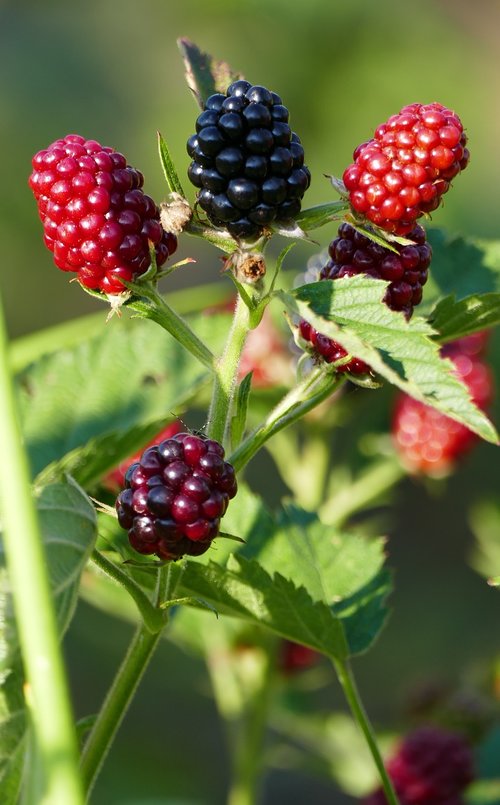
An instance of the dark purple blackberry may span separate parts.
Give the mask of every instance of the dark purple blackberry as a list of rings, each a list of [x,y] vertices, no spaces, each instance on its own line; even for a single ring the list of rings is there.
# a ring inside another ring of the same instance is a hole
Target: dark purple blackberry
[[[125,488],[117,498],[116,505],[119,523],[128,533],[131,546],[141,554],[155,554],[163,560],[175,560],[184,555],[200,555],[206,551],[219,532],[220,519],[225,513],[229,500],[236,495],[237,485],[233,466],[224,460],[224,450],[218,442],[186,433],[180,433],[144,451],[140,459],[128,469],[125,479]]]
[[[298,136],[291,130],[288,122],[289,114],[280,97],[261,86],[252,86],[248,81],[240,80],[230,85],[226,94],[217,93],[207,99],[204,110],[196,120],[196,133],[189,138],[186,149],[192,160],[188,170],[188,178],[198,190],[198,202],[213,225],[227,229],[234,238],[255,239],[273,222],[286,222],[294,219],[300,211],[302,198],[310,183],[310,172],[304,165],[304,152]]]
[[[411,316],[414,308],[422,300],[422,289],[428,278],[428,270],[433,252],[426,240],[425,230],[418,224],[407,236],[414,244],[403,246],[394,244],[397,253],[384,248],[360,233],[347,223],[342,223],[338,230],[338,237],[330,243],[328,251],[330,259],[319,272],[319,280],[329,279],[336,280],[343,277],[361,274],[389,281],[384,301],[390,309],[403,312],[408,320]],[[299,325],[299,331],[302,338],[311,345],[313,353],[329,363],[333,363],[346,357],[347,353],[338,343],[318,332],[306,321],[302,320]],[[356,375],[368,373],[370,369],[362,360],[354,359],[338,367],[338,372],[348,372]]]

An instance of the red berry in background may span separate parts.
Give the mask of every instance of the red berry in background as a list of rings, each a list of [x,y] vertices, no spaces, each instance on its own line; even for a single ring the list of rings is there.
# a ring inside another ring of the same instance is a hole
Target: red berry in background
[[[464,804],[463,792],[474,778],[473,759],[470,747],[461,735],[433,727],[422,727],[405,738],[394,755],[387,763],[387,770],[393,784],[401,805],[460,805]],[[365,805],[384,805],[387,801],[383,792],[379,789],[364,800]]]
[[[113,492],[117,492],[125,486],[126,473],[131,465],[139,462],[142,454],[146,448],[156,445],[165,440],[172,437],[181,431],[181,424],[177,422],[172,422],[164,428],[146,444],[137,453],[121,462],[102,479],[102,485],[106,488]]]
[[[342,223],[338,230],[338,237],[331,242],[328,250],[330,258],[320,270],[318,280],[326,279],[337,280],[359,274],[389,281],[384,301],[391,310],[402,311],[409,320],[415,307],[422,300],[422,290],[428,278],[428,270],[433,252],[426,240],[425,230],[419,225],[415,225],[408,237],[414,242],[410,246],[395,245],[396,252],[384,248],[359,232],[347,223]],[[310,343],[313,352],[330,364],[347,356],[346,351],[336,342],[315,330],[308,322],[301,320],[299,327],[300,334],[305,341]],[[354,359],[336,368],[338,372],[347,372],[357,375],[365,374],[370,371],[366,363],[358,359]]]
[[[450,471],[455,463],[468,452],[473,445],[479,440],[476,434],[463,425],[419,401],[402,394],[397,399],[393,417],[392,432],[395,445],[402,461],[411,472],[429,475],[443,475]],[[466,384],[473,400],[480,409],[485,410],[491,401],[493,392],[493,378],[489,367],[480,359],[485,348],[486,334],[475,334],[451,343],[442,348],[442,355],[451,359],[455,365],[457,377]]]
[[[155,554],[163,560],[173,560],[185,555],[200,555],[206,551],[219,532],[220,520],[225,513],[230,499],[236,495],[237,485],[233,466],[224,460],[224,450],[218,442],[188,433],[178,433],[172,437],[146,449],[138,462],[131,465],[126,473],[125,488],[117,497],[116,508],[120,525],[127,530],[131,547],[143,555]]]
[[[311,648],[295,642],[287,640],[283,640],[281,644],[278,659],[278,663],[281,671],[287,675],[292,675],[297,672],[307,669],[313,665],[318,661],[320,654]]]
[[[279,384],[285,385],[290,382],[292,373],[289,353],[284,342],[282,335],[273,322],[269,309],[267,308],[259,325],[248,333],[240,362],[238,377],[241,381],[252,370],[252,387],[264,389]]]
[[[39,214],[43,224],[45,244],[54,255],[54,262],[61,270],[75,272],[80,283],[90,289],[99,290],[107,294],[118,294],[126,290],[121,280],[131,281],[150,267],[149,242],[154,245],[157,263],[159,267],[176,251],[177,243],[175,236],[162,230],[156,203],[142,191],[143,174],[128,165],[124,156],[113,149],[75,134],[70,134],[37,153],[32,160],[33,170],[28,180],[38,205]]]
[[[343,178],[353,210],[388,232],[404,236],[411,231],[417,218],[436,209],[454,177],[468,165],[469,152],[466,146],[467,138],[459,117],[452,111],[438,103],[424,104],[412,104],[404,107],[399,114],[391,116],[388,121],[377,128],[373,138],[357,147],[353,154],[354,162],[344,171]]]

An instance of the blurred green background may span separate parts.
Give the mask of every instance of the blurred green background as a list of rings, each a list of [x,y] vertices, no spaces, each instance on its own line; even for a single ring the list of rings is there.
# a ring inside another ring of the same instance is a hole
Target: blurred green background
[[[175,39],[185,35],[256,82],[279,92],[290,110],[292,126],[302,138],[313,180],[307,199],[309,205],[333,198],[325,173],[341,175],[356,145],[369,137],[376,126],[407,103],[439,101],[459,112],[470,138],[471,164],[433,218],[436,225],[475,236],[498,238],[498,215],[500,108],[496,102],[500,60],[500,6],[496,0],[422,0],[418,3],[311,0],[293,3],[288,0],[184,0],[180,3],[151,0],[88,0],[84,3],[5,1],[0,4],[0,146],[2,157],[0,196],[0,240],[4,254],[0,282],[12,337],[94,310],[99,305],[56,269],[43,245],[41,227],[27,183],[32,154],[66,133],[77,132],[117,148],[146,175],[145,189],[160,202],[166,190],[156,151],[156,129],[166,137],[181,176],[188,165],[184,141],[193,131],[197,108],[185,84]],[[474,669],[494,657],[496,594],[466,564],[472,541],[467,522],[467,506],[479,496],[495,495],[500,462],[495,448],[482,444],[444,491],[429,498],[425,487],[408,481],[400,487],[389,544],[390,564],[397,570],[392,620],[373,652],[355,664],[369,712],[377,724],[396,727],[411,686],[432,676],[454,681],[465,668]],[[223,805],[228,757],[200,663],[167,643],[160,651],[119,736],[92,800],[95,805],[158,805],[176,797],[208,805]],[[129,638],[130,628],[82,605],[66,642],[78,714],[95,711]],[[265,805],[343,802],[331,783],[293,772],[271,774],[265,789]],[[216,280],[221,269],[217,252],[185,238],[178,255],[196,257],[197,263],[174,276],[170,287],[186,287],[196,282]],[[315,248],[300,244],[288,266],[300,271]],[[339,704],[340,696],[333,682],[319,702],[325,709]],[[334,235],[333,226],[320,232],[322,249]],[[283,490],[277,485],[272,503]]]

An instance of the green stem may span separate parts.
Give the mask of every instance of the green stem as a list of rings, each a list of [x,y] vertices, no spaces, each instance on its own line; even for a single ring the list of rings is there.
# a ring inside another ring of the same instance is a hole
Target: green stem
[[[386,799],[389,805],[400,805],[381,755],[374,732],[361,700],[349,662],[337,660],[334,664],[337,675],[354,718],[362,731],[376,767],[379,773]]]
[[[322,522],[339,527],[344,524],[351,514],[356,513],[373,502],[381,495],[401,480],[406,474],[402,466],[395,457],[391,457],[370,467],[358,478],[353,482],[345,486],[337,493],[329,497],[319,510],[319,515]]]
[[[263,424],[259,427],[243,441],[228,459],[237,471],[241,470],[262,446],[276,433],[295,422],[326,399],[344,382],[345,378],[341,374],[325,373],[320,367],[310,373],[304,380],[287,394],[273,410]]]
[[[212,398],[208,420],[208,436],[222,443],[226,435],[232,412],[232,407],[236,385],[238,369],[247,334],[250,328],[250,318],[249,309],[239,294],[238,296],[232,324],[223,353],[215,365],[215,372]]]
[[[31,492],[29,466],[24,449],[13,387],[8,366],[7,343],[2,308],[0,303],[0,443],[2,447],[2,460],[0,464],[0,505],[2,513],[3,536],[19,636],[31,702],[37,745],[43,765],[45,778],[44,801],[59,805],[81,805],[83,798],[81,783],[78,771],[78,751],[64,666],[61,654],[56,620],[47,567],[35,504]]]
[[[149,599],[138,584],[128,575],[98,551],[94,550],[92,553],[91,558],[96,566],[116,582],[126,589],[135,602],[140,612],[146,627],[153,633],[155,633],[163,628],[164,624],[164,617],[161,611],[152,605]]]
[[[143,286],[136,285],[130,286],[137,295],[128,303],[127,307],[138,312],[141,316],[153,320],[169,333],[186,349],[209,370],[214,371],[214,355],[193,331],[186,321],[173,310],[159,293],[152,286],[145,283]]]
[[[151,633],[144,623],[141,623],[135,633],[126,655],[110,688],[83,750],[81,765],[82,776],[87,794],[90,793],[106,756],[162,634],[163,630]],[[170,565],[159,568],[156,596],[156,606],[165,601],[165,597],[174,591],[169,589]],[[169,615],[163,615],[165,626]]]

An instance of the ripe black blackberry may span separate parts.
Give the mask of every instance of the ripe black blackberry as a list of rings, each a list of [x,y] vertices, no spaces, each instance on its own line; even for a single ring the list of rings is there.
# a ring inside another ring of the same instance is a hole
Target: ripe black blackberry
[[[224,460],[224,449],[217,441],[186,433],[179,433],[157,445],[145,449],[139,461],[130,466],[125,477],[125,488],[117,498],[116,505],[119,524],[127,530],[131,546],[142,555],[155,554],[163,560],[173,560],[185,555],[201,555],[207,550],[219,531],[220,520],[226,511],[229,500],[236,496],[237,486],[233,466]]]
[[[218,92],[207,99],[204,110],[196,120],[196,133],[187,141],[187,151],[192,160],[188,170],[189,179],[198,190],[197,201],[214,226],[227,229],[234,238],[255,239],[270,223],[292,221],[301,210],[301,200],[310,183],[310,172],[304,165],[304,151],[299,138],[290,128],[288,111],[277,94],[261,86],[253,86],[248,81],[238,80],[230,85],[225,95]]]
[[[428,278],[428,271],[433,251],[426,240],[425,230],[417,224],[407,236],[414,244],[404,246],[394,245],[397,253],[384,248],[360,233],[347,223],[342,223],[338,230],[338,236],[330,243],[328,251],[330,258],[319,272],[318,280],[330,279],[335,280],[360,274],[390,281],[384,297],[385,304],[393,310],[402,311],[409,320],[415,307],[422,300],[422,289]],[[306,320],[300,320],[299,329],[301,337],[310,344],[313,353],[329,363],[333,363],[346,357],[347,353],[338,343],[318,332]],[[354,359],[338,366],[337,371],[360,375],[371,371],[366,363],[358,359]]]

